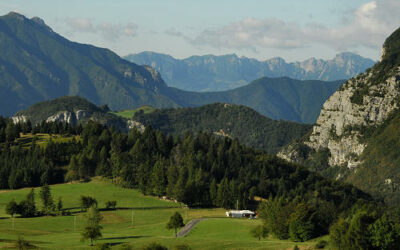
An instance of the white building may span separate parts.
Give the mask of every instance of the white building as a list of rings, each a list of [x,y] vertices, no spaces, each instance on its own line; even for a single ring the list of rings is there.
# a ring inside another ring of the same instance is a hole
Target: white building
[[[248,210],[230,210],[232,211],[227,211],[226,214],[227,217],[240,218],[255,218],[256,214],[252,211]]]

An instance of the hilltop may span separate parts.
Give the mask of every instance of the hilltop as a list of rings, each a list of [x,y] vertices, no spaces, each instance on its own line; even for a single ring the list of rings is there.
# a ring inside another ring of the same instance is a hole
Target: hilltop
[[[126,120],[115,115],[109,112],[110,111],[107,105],[99,107],[83,98],[75,96],[76,97],[66,96],[43,102],[39,102],[24,110],[18,112],[12,117],[15,122],[25,122],[30,120],[34,125],[43,121],[52,122],[65,122],[74,126],[80,123],[84,123],[90,120],[96,121],[102,124],[110,126],[112,125],[117,128],[123,129],[127,129],[127,124]]]
[[[265,150],[270,153],[275,153],[283,146],[294,140],[303,137],[311,128],[312,126],[290,122],[273,120],[262,115],[248,107],[230,104],[215,103],[196,108],[162,109],[157,109],[150,112],[136,112],[133,116],[133,120],[145,125],[149,125],[166,133],[183,136],[187,131],[194,133],[201,131],[209,132],[219,136],[224,136],[232,138],[236,138],[243,144]]]

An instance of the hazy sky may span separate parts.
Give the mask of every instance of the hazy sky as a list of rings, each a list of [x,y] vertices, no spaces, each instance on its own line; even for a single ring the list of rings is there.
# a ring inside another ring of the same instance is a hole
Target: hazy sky
[[[122,56],[143,51],[154,51],[169,54],[180,59],[193,55],[214,54],[218,55],[235,53],[241,56],[254,57],[260,59],[266,59],[277,56],[282,57],[288,61],[303,60],[310,57],[331,58],[338,52],[349,51],[374,59],[379,59],[381,45],[387,36],[400,25],[400,0],[279,0],[116,0],[70,0],[66,1],[52,0],[0,0],[0,14],[4,15],[11,11],[16,11],[30,18],[36,16],[40,17],[58,33],[73,41],[109,48]]]

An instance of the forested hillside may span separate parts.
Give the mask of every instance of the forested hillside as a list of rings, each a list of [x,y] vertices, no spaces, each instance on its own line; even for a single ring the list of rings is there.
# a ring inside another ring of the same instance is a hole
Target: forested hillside
[[[186,132],[196,133],[200,131],[212,133],[216,135],[236,138],[243,144],[265,150],[270,153],[276,153],[281,147],[294,140],[300,138],[310,131],[311,125],[298,124],[293,122],[279,121],[273,120],[263,116],[251,109],[244,106],[217,103],[195,108],[157,109],[151,112],[136,112],[133,117],[133,120],[137,121],[147,126],[151,126],[155,129],[161,130],[163,133],[182,136]]]
[[[311,124],[315,122],[320,112],[323,103],[342,85],[342,81],[327,82],[319,81],[303,81],[292,79],[286,77],[276,78],[269,78],[265,77],[254,81],[243,87],[227,91],[219,92],[207,92],[203,93],[187,92],[171,88],[169,96],[182,106],[199,106],[216,102],[237,104],[246,106],[251,108],[263,115],[273,119],[281,119],[285,120]]]

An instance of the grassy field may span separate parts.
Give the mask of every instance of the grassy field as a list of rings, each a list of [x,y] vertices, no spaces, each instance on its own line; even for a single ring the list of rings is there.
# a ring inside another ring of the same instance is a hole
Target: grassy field
[[[39,133],[34,135],[30,133],[26,134],[21,133],[19,138],[16,140],[15,144],[20,146],[24,148],[29,147],[31,146],[32,142],[34,142],[38,145],[42,147],[45,147],[50,140],[50,138],[53,142],[58,143],[67,142],[72,141],[74,137],[76,141],[80,140],[80,136],[74,136],[58,135],[60,134],[55,135],[45,134]]]
[[[103,238],[97,241],[96,244],[109,243],[113,249],[120,249],[125,243],[136,249],[153,242],[157,242],[169,247],[185,243],[194,249],[290,249],[296,244],[289,241],[282,241],[271,238],[260,241],[250,237],[249,230],[262,222],[260,220],[234,219],[224,217],[225,209],[190,209],[182,207],[177,203],[142,195],[136,190],[120,188],[109,182],[97,179],[88,183],[63,184],[50,186],[55,201],[61,196],[66,209],[70,209],[72,214],[68,216],[53,216],[33,218],[16,218],[14,231],[12,227],[12,221],[4,211],[5,204],[12,199],[19,201],[23,199],[30,189],[24,189],[13,191],[0,191],[0,248],[9,248],[20,235],[36,246],[46,249],[90,249],[89,242],[80,242],[81,230],[84,224],[84,214],[79,212],[79,195],[89,195],[96,198],[100,209],[105,207],[105,201],[116,200],[118,209],[114,211],[102,211],[103,219],[101,223],[103,227]],[[165,226],[170,216],[176,211],[180,212],[184,218],[185,222],[195,218],[208,218],[198,224],[186,237],[175,239],[173,231],[168,231]],[[313,246],[316,241],[302,243],[297,243],[298,246],[307,247]],[[36,197],[37,207],[41,208],[38,196],[39,192],[36,188]]]
[[[143,106],[136,109],[129,110],[125,110],[117,112],[111,112],[114,114],[124,118],[131,119],[135,113],[141,110],[146,114],[149,113],[153,112],[156,108],[149,106]]]

